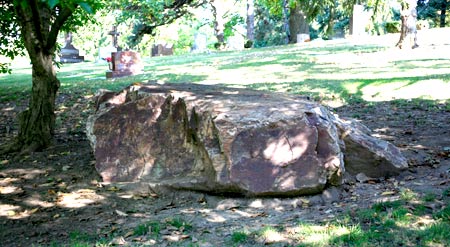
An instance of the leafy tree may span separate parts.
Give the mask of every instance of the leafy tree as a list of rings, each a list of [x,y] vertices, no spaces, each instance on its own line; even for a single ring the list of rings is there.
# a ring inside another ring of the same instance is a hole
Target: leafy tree
[[[450,1],[448,0],[419,0],[418,2],[417,0],[418,5],[417,7],[419,18],[424,19],[430,19],[434,22],[433,23],[435,26],[444,27],[449,25],[448,16],[447,14],[450,10]]]
[[[140,42],[145,34],[155,35],[157,27],[173,23],[174,21],[183,16],[191,14],[191,9],[201,6],[207,3],[207,0],[158,0],[152,1],[130,0],[113,0],[111,3],[113,7],[122,11],[122,14],[119,20],[132,20],[133,24],[133,34],[130,38],[130,46],[134,47]]]
[[[32,91],[28,109],[19,114],[19,133],[14,143],[4,148],[3,152],[21,151],[26,152],[37,151],[49,146],[53,139],[55,123],[55,101],[57,92],[60,86],[60,82],[57,78],[53,62],[58,47],[57,42],[58,33],[63,30],[69,31],[89,20],[88,14],[92,13],[102,6],[102,2],[97,0],[0,0],[0,21],[1,25],[0,46],[0,54],[13,58],[22,53],[25,47],[32,64]]]

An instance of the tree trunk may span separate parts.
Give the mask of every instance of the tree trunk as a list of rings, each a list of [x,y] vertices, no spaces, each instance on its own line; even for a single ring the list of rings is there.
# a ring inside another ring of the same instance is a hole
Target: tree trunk
[[[289,25],[288,8],[288,2],[287,0],[283,0],[283,4],[282,8],[283,18],[284,23],[283,26],[283,31],[284,31],[286,35],[285,40],[285,44],[288,44],[290,39],[290,30]]]
[[[59,8],[56,13],[45,1],[35,0],[31,1],[19,1],[15,2],[15,10],[19,24],[21,28],[21,34],[23,42],[32,63],[32,90],[28,109],[22,112],[19,116],[19,132],[15,142],[1,152],[10,152],[21,151],[21,153],[27,153],[41,150],[52,144],[55,125],[55,102],[57,92],[60,86],[60,82],[56,77],[56,73],[53,64],[53,60],[56,47],[57,36],[64,23],[72,14],[77,7],[76,3],[72,6],[68,5],[63,8]]]
[[[447,1],[443,1],[441,5],[440,20],[440,27],[445,27],[446,21],[446,13],[447,5]]]
[[[212,10],[214,18],[214,27],[215,35],[217,39],[217,48],[220,49],[223,47],[224,43],[224,28],[225,30],[224,23],[225,25],[223,18],[223,8],[220,1],[211,0],[210,3]]]
[[[407,34],[407,22],[408,14],[406,14],[407,12],[407,8],[405,3],[402,3],[401,18],[401,26],[400,37],[398,43],[395,45],[398,47],[402,50],[402,46]]]
[[[289,23],[290,32],[291,36],[290,37],[290,43],[297,43],[297,35],[300,34],[309,34],[309,26],[304,14],[300,9],[298,3],[296,6],[291,8],[290,10]]]
[[[252,42],[254,41],[254,0],[247,0],[247,18],[246,22],[247,26],[247,40],[248,40]]]
[[[32,91],[29,108],[20,114],[19,119],[20,128],[17,143],[21,150],[26,152],[37,151],[49,146],[52,142],[53,138],[55,122],[55,106],[56,94],[59,88],[60,84],[59,80],[56,78],[56,74],[53,65],[53,55],[40,53],[31,55],[33,64],[32,69]]]

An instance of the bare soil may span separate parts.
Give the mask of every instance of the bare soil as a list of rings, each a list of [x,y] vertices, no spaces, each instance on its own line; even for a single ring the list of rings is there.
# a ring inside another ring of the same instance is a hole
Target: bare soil
[[[450,112],[448,108],[425,101],[397,101],[374,103],[358,103],[333,110],[340,115],[359,119],[379,137],[392,142],[400,148],[409,161],[410,168],[397,177],[376,179],[361,183],[349,177],[340,188],[330,188],[322,195],[288,198],[252,198],[230,197],[192,192],[176,192],[163,195],[152,193],[131,194],[111,185],[103,185],[94,168],[94,157],[83,130],[83,121],[92,109],[92,102],[78,99],[76,95],[59,95],[59,103],[76,102],[69,108],[60,109],[58,113],[62,123],[58,125],[55,141],[55,145],[42,152],[37,152],[30,155],[17,157],[10,155],[0,156],[0,246],[70,246],[79,239],[92,243],[103,241],[107,244],[142,246],[148,245],[161,246],[230,246],[232,233],[239,231],[253,232],[268,226],[281,227],[287,231],[276,239],[264,239],[256,237],[247,245],[256,246],[272,243],[277,246],[294,245],[298,239],[290,238],[289,229],[300,221],[315,224],[325,224],[343,213],[369,207],[376,202],[399,198],[401,191],[410,190],[420,195],[433,194],[438,198],[450,185]],[[16,117],[26,104],[25,100],[19,104],[8,103],[0,104],[0,144],[8,143],[17,132]],[[158,237],[149,234],[141,236],[137,235],[136,227],[148,222],[160,222],[163,226]],[[184,221],[185,227],[171,227],[163,222]],[[436,211],[443,206],[436,204]]]

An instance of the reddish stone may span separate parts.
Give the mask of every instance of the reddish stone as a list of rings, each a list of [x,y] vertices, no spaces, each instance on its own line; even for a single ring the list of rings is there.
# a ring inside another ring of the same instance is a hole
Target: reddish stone
[[[241,193],[247,195],[276,195],[289,196],[321,192],[327,185],[339,185],[345,170],[342,150],[360,152],[360,148],[350,148],[354,146],[362,147],[364,151],[373,154],[374,150],[366,149],[357,139],[350,136],[341,141],[342,123],[339,129],[335,125],[343,122],[318,104],[294,96],[241,89],[189,84],[149,85],[132,86],[119,93],[105,93],[99,97],[98,112],[89,118],[87,132],[96,156],[96,168],[106,182],[127,182],[150,183],[177,189],[189,189],[213,192]],[[379,140],[373,146],[389,146],[384,155],[385,160],[378,175],[389,175],[406,167],[394,167],[389,162],[390,157],[399,151],[390,144]],[[357,153],[346,154],[346,161],[359,163],[370,166],[372,161],[355,159]],[[352,146],[348,140],[349,137],[355,140]],[[371,159],[375,156],[363,156]],[[352,169],[358,166],[353,164]]]

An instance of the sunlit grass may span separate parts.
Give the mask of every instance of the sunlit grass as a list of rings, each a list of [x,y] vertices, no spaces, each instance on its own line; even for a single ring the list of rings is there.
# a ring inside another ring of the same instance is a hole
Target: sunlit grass
[[[145,82],[152,80],[169,83],[177,83],[181,82],[224,85],[246,87],[261,90],[278,91],[306,95],[332,105],[337,106],[350,103],[355,100],[368,102],[418,98],[433,100],[449,100],[450,82],[450,60],[434,53],[427,57],[421,53],[403,53],[381,45],[358,45],[342,42],[328,46],[324,44],[305,46],[285,46],[246,50],[237,52],[216,52],[201,54],[188,54],[179,56],[144,58],[145,70],[143,74],[134,76],[107,80],[104,75],[109,66],[105,63],[88,62],[75,64],[63,64],[58,71],[58,77],[61,82],[61,93],[72,93],[80,90],[84,95],[93,94],[100,88],[116,90],[135,82]],[[29,64],[23,62],[14,68],[11,75],[0,75],[0,102],[27,98],[31,87],[31,73]]]

